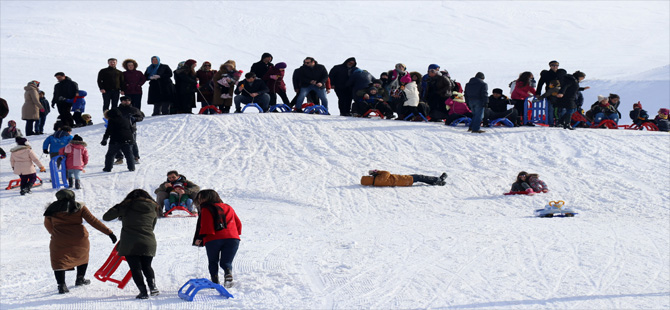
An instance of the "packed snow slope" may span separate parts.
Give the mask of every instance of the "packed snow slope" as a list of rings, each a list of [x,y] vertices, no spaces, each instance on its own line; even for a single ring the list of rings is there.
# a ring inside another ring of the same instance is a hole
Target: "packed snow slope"
[[[429,64],[437,63],[463,85],[479,71],[485,73],[489,89],[500,88],[509,95],[508,84],[524,71],[532,71],[537,79],[541,70],[548,69],[548,62],[556,58],[569,73],[580,70],[588,75],[582,85],[592,87],[584,93],[586,110],[601,95],[616,93],[621,96],[622,123],[630,123],[628,112],[637,100],[654,116],[660,107],[669,107],[670,85],[670,5],[667,1],[310,1],[237,1],[0,1],[0,96],[10,103],[10,119],[20,119],[20,108],[23,103],[23,88],[30,80],[38,80],[51,101],[56,72],[63,71],[88,92],[86,112],[99,120],[102,116],[102,99],[97,90],[96,79],[99,70],[107,66],[107,58],[116,57],[120,63],[127,58],[136,59],[142,72],[150,63],[150,58],[155,55],[174,70],[179,62],[192,58],[200,64],[209,60],[215,69],[229,59],[235,60],[239,69],[247,71],[263,52],[271,52],[275,61],[288,63],[286,81],[306,56],[311,56],[328,69],[352,56],[357,58],[358,66],[377,76],[400,62],[407,64],[408,70],[425,73]],[[331,111],[338,115],[335,94],[330,93]],[[146,85],[143,103],[145,113],[152,110],[146,106]],[[48,121],[52,124],[56,116],[52,113]]]
[[[49,261],[49,235],[44,228],[42,212],[56,192],[49,185],[35,188],[32,195],[20,196],[16,189],[0,193],[0,308],[172,309],[189,308],[301,309],[476,308],[661,309],[670,307],[670,209],[667,192],[670,181],[670,137],[668,133],[624,130],[586,129],[572,131],[545,127],[494,128],[481,135],[467,134],[465,127],[449,127],[439,124],[286,113],[248,113],[224,115],[184,115],[149,117],[137,127],[142,161],[134,173],[117,164],[111,173],[101,173],[106,148],[99,145],[104,128],[101,124],[74,130],[88,142],[91,161],[83,176],[83,189],[76,190],[77,200],[84,202],[98,218],[135,187],[152,192],[174,168],[202,187],[216,189],[236,211],[243,222],[241,245],[233,266],[237,285],[229,290],[236,298],[220,300],[212,290],[201,291],[192,304],[181,300],[176,293],[188,279],[208,276],[205,250],[191,246],[197,218],[160,218],[155,229],[159,247],[153,264],[161,294],[146,301],[135,301],[137,290],[132,281],[125,290],[94,280],[88,287],[74,288],[74,272],[66,273],[71,293],[59,296]],[[420,185],[402,188],[372,188],[359,185],[360,177],[370,169],[382,169],[401,174],[449,174],[446,187]],[[534,196],[503,196],[520,170],[539,173],[552,191]],[[102,265],[112,248],[109,238],[88,226],[91,243],[89,278]],[[551,201],[563,200],[580,214],[573,218],[539,219],[532,212]],[[5,185],[13,176],[7,159],[0,161],[0,182]],[[45,136],[30,137],[37,152]],[[106,222],[119,235],[120,221]],[[13,144],[5,139],[0,145],[7,150]]]

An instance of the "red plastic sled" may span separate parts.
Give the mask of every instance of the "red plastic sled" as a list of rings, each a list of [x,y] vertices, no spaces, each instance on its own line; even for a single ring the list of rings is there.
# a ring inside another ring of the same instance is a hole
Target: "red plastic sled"
[[[101,267],[94,275],[95,278],[103,282],[109,281],[118,284],[118,289],[123,289],[132,277],[131,271],[128,271],[124,278],[122,280],[118,280],[111,278],[114,273],[122,262],[126,260],[124,256],[119,256],[117,250],[118,243],[117,243],[107,260]]]
[[[365,113],[364,113],[362,117],[371,117],[375,116],[379,117],[383,119],[384,117],[384,115],[377,109],[370,109]]]
[[[20,186],[20,179],[19,179],[10,180],[10,181],[8,185],[5,189],[5,190],[9,190]],[[32,186],[34,187],[43,185],[42,184],[42,181],[40,177],[38,175],[36,178],[36,183]],[[37,182],[38,180],[39,182],[38,184]]]
[[[184,211],[189,214],[188,215],[187,217],[194,217],[198,216],[196,214],[191,212],[186,208],[178,205],[165,212],[163,216],[166,217],[170,217],[172,212],[179,210]]]
[[[525,195],[536,194],[535,192],[519,191],[511,191],[503,194],[506,195]]]

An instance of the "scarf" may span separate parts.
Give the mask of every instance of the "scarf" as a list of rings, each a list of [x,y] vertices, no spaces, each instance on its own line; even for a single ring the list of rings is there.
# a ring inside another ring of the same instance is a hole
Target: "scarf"
[[[227,228],[226,215],[223,209],[212,204],[208,203],[201,204],[201,208],[208,210],[212,216],[214,225],[215,231],[219,231]],[[192,244],[195,245],[195,240],[199,239],[203,241],[200,245],[201,247],[204,246],[204,239],[205,235],[200,235],[201,220],[202,210],[199,214],[197,221],[196,228]]]
[[[81,204],[75,201],[75,195],[71,190],[63,189],[56,193],[57,201],[50,204],[44,212],[44,216],[52,216],[58,213],[63,212],[74,213],[80,210],[82,206]]]
[[[158,56],[152,56],[153,59],[155,57],[157,60],[157,64],[152,64],[147,67],[147,75],[150,77],[154,75],[156,75],[158,69],[161,64],[160,59]]]

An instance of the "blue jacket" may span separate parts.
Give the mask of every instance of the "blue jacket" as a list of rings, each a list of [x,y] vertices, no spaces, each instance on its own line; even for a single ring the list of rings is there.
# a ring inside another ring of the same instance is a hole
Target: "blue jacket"
[[[83,90],[79,90],[77,96],[73,99],[67,99],[66,102],[71,103],[72,103],[72,107],[71,111],[75,112],[78,111],[84,113],[85,109],[86,102],[84,98],[87,94],[87,92]]]
[[[61,130],[59,130],[52,135],[48,137],[45,140],[43,144],[43,150],[52,153],[56,153],[62,148],[66,146],[72,140],[73,136],[66,132]]]

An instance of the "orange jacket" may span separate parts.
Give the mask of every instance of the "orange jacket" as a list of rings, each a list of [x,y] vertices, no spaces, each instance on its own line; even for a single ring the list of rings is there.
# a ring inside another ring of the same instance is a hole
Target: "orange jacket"
[[[361,179],[361,185],[370,186],[413,186],[413,177],[409,175],[397,175],[391,174],[387,171],[378,171],[376,176],[363,176]]]

